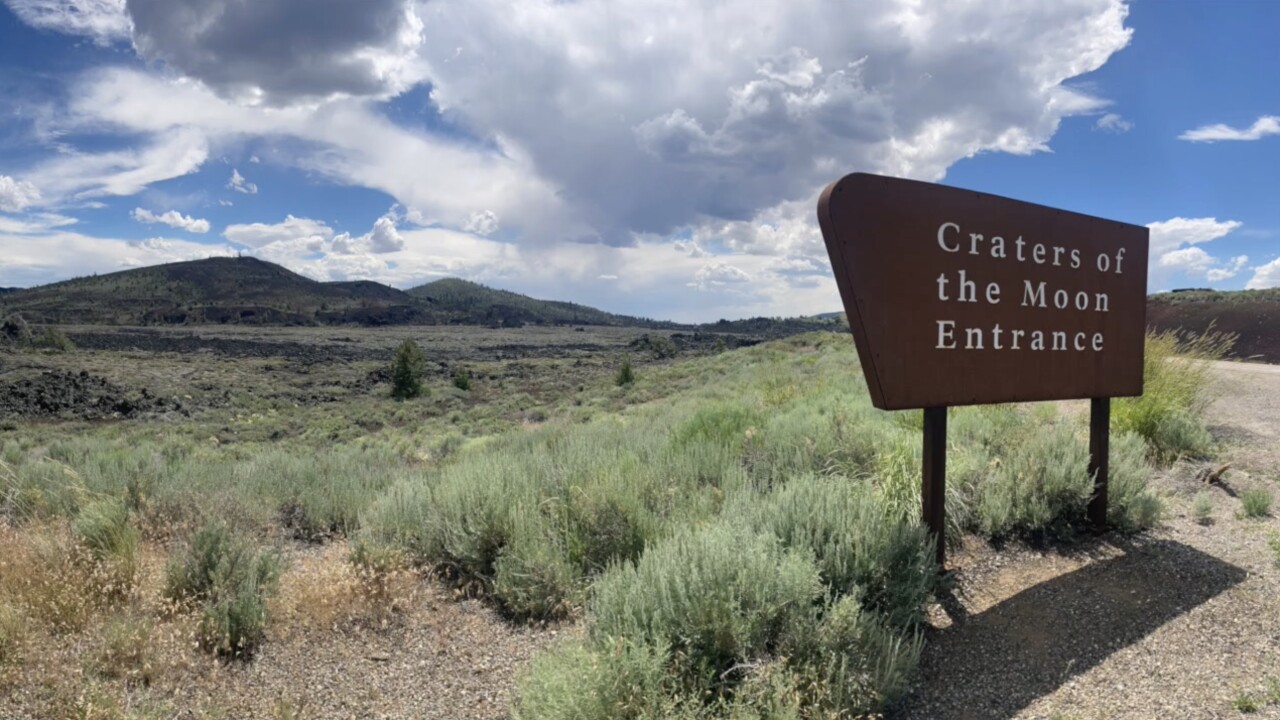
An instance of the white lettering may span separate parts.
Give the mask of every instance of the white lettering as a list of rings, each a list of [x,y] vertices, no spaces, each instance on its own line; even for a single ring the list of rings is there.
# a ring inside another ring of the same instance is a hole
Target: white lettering
[[[938,342],[935,349],[955,349],[954,332],[955,321],[943,320],[937,321],[938,337]]]
[[[1089,298],[1087,292],[1081,291],[1076,294],[1075,303],[1077,309],[1083,311],[1088,309],[1089,303]]]
[[[1103,347],[1103,335],[1101,332],[1097,332],[1093,335],[1092,342],[1092,349],[1096,352],[1102,351]]]
[[[966,344],[965,349],[983,349],[983,334],[981,328],[966,328]]]
[[[1022,304],[1023,307],[1029,306],[1036,307],[1047,307],[1045,299],[1045,281],[1040,282],[1039,286],[1034,289],[1030,280],[1024,280],[1024,298]]]
[[[1096,263],[1097,269],[1101,272],[1108,272],[1110,265],[1110,257],[1105,253],[1100,253],[1097,258]]]
[[[1055,331],[1052,333],[1053,339],[1053,350],[1056,351],[1060,350],[1064,351],[1067,350],[1067,336],[1066,332],[1060,331]]]
[[[948,228],[954,229],[958,233],[960,229],[956,223],[946,222],[939,227],[937,234],[937,240],[938,244],[944,251],[951,252],[957,252],[961,249],[958,243],[953,248],[946,245],[945,232]]]
[[[1086,333],[1078,331],[1074,337],[1074,346],[1076,351],[1084,351],[1086,348],[1084,344]]]
[[[992,282],[987,286],[985,295],[986,297],[986,301],[990,304],[998,304],[1001,290],[1000,286],[996,283]]]
[[[1058,289],[1054,294],[1054,305],[1059,309],[1065,309],[1069,303],[1069,294],[1064,290]]]

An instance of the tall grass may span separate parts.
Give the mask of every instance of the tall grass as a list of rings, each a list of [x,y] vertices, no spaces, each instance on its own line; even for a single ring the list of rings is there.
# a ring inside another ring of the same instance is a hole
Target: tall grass
[[[1198,335],[1171,331],[1146,336],[1144,362],[1144,393],[1141,397],[1119,399],[1114,403],[1112,425],[1115,430],[1137,432],[1150,444],[1153,455],[1166,462],[1182,456],[1205,457],[1213,451],[1213,441],[1203,421],[1204,410],[1212,398],[1210,363],[1224,358],[1235,342],[1236,336],[1210,331]]]

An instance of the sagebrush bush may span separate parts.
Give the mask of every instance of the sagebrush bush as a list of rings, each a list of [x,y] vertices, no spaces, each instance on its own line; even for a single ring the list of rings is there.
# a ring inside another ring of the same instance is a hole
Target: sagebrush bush
[[[165,595],[174,600],[197,600],[203,608],[197,637],[202,647],[219,655],[238,657],[251,655],[264,640],[266,624],[266,596],[275,590],[281,570],[280,557],[273,551],[254,547],[248,540],[235,536],[224,523],[213,521],[201,528],[182,552],[171,560],[166,577]]]
[[[1255,487],[1243,491],[1240,495],[1242,506],[1242,514],[1247,518],[1259,518],[1269,516],[1273,499],[1271,493],[1264,488]]]
[[[619,640],[597,647],[575,639],[536,657],[518,681],[513,712],[514,720],[657,720],[676,717],[678,703],[675,693],[675,683],[668,668],[668,654],[663,647]]]
[[[1135,432],[1123,432],[1111,436],[1107,487],[1108,493],[1107,521],[1109,525],[1123,532],[1134,532],[1150,528],[1158,524],[1164,514],[1164,503],[1148,486],[1151,468],[1146,461],[1147,447],[1142,437]]]
[[[266,596],[274,590],[281,571],[279,556],[270,551],[244,548],[241,552],[228,555],[216,568],[210,593],[206,601],[198,632],[198,638],[202,647],[223,656],[242,657],[252,655],[265,638],[266,628]]]
[[[855,594],[833,602],[811,629],[806,628],[792,638],[789,664],[801,681],[798,686],[805,690],[806,710],[818,709],[824,717],[868,717],[905,697],[923,649],[920,634],[904,634],[887,625],[878,614],[869,613]]]
[[[571,565],[564,549],[559,546],[558,539],[536,514],[517,510],[512,516],[513,523],[509,542],[502,548],[494,568],[494,593],[505,608],[516,617],[543,618],[563,616],[580,604],[583,587],[583,573]]]
[[[932,546],[927,531],[918,522],[905,520],[866,479],[811,475],[792,478],[786,485],[762,499],[752,501],[755,525],[778,536],[786,546],[813,553],[823,581],[833,595],[857,594],[896,627],[912,627],[920,618],[923,604],[933,590],[936,574]]]
[[[1082,437],[1068,423],[1058,423],[1025,437],[979,489],[975,509],[978,526],[984,535],[996,538],[1019,534],[1038,535],[1060,535],[1081,522],[1093,490],[1093,482],[1088,473],[1088,448]]]
[[[216,571],[223,558],[237,551],[235,547],[239,542],[225,523],[216,520],[208,522],[196,532],[181,552],[172,555],[166,569],[164,595],[173,601],[202,600],[208,596],[212,588]]]
[[[617,639],[668,647],[679,660],[681,677],[692,686],[709,690],[721,674],[740,663],[763,657],[775,647],[785,631],[810,613],[823,594],[818,570],[806,552],[784,548],[772,535],[757,533],[735,523],[722,522],[700,530],[684,530],[649,549],[635,564],[617,565],[598,579],[591,605],[590,635],[602,644]]]

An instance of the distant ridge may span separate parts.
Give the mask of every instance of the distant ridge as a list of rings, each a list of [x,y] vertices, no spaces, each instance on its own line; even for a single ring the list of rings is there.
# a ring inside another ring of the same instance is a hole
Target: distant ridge
[[[456,278],[439,279],[404,291],[372,281],[318,282],[275,264],[247,256],[213,258],[171,263],[67,280],[31,288],[0,290],[0,320],[16,312],[31,324],[96,325],[170,325],[195,324],[321,325],[340,324],[383,325],[433,325],[448,324],[514,327],[525,325],[592,325],[749,334],[757,338],[779,337],[800,332],[841,329],[841,322],[823,317],[795,318],[757,318],[692,325],[616,314],[570,302],[542,300]]]
[[[507,325],[522,323],[547,324],[579,324],[650,327],[677,327],[673,323],[613,314],[590,307],[568,302],[540,300],[516,293],[487,287],[477,283],[455,278],[445,278],[406,290],[410,296],[429,303],[433,310],[458,313],[476,323]]]
[[[680,325],[614,314],[572,303],[540,300],[454,278],[439,280],[405,291],[371,281],[317,282],[280,266],[253,257],[222,257],[157,265],[62,281],[32,288],[0,290],[0,318],[18,312],[31,324],[161,325],[168,324],[255,324],[278,325],[341,324],[470,324],[496,326],[587,324],[662,328]]]
[[[411,322],[422,319],[422,305],[398,290],[373,282],[323,283],[306,278],[280,266],[251,257],[206,259],[158,265],[63,281],[0,295],[0,313],[20,312],[28,322],[72,324],[114,324],[127,325],[229,323],[277,324],[343,323],[381,324]]]

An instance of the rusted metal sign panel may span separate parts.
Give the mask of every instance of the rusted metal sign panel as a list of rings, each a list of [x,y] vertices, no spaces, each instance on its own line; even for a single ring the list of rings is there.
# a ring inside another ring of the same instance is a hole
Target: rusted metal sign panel
[[[1141,395],[1149,229],[986,194],[928,183],[857,173],[827,186],[818,203],[820,224],[875,407],[888,410],[1023,401]]]

